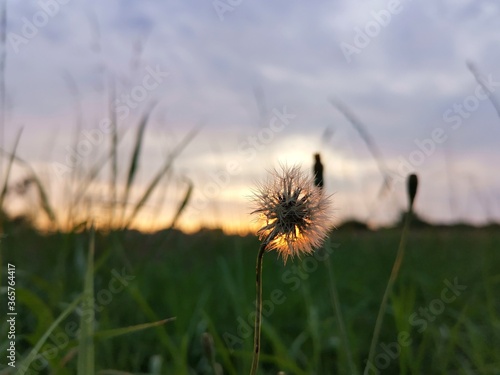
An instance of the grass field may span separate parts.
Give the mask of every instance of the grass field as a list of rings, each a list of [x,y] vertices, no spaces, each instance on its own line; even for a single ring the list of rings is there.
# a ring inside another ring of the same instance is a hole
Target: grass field
[[[228,236],[218,231],[204,231],[190,236],[172,230],[149,235],[128,231],[96,235],[93,270],[89,258],[90,232],[41,235],[27,228],[6,225],[2,245],[2,312],[7,307],[6,286],[9,263],[15,265],[17,322],[16,329],[17,365],[22,363],[44,334],[51,333],[32,357],[30,372],[44,374],[96,373],[101,374],[212,374],[222,368],[224,374],[248,374],[252,357],[255,263],[259,242],[255,237]],[[416,228],[410,232],[405,259],[389,303],[371,373],[395,374],[500,374],[500,270],[500,232],[497,227],[477,229],[464,227],[446,228]],[[308,257],[283,264],[273,253],[264,256],[264,322],[262,336],[261,374],[351,374],[347,353],[351,353],[356,373],[363,373],[379,305],[393,264],[401,233],[400,229],[373,231],[342,228],[333,232],[325,248]],[[15,373],[6,363],[8,324],[1,319],[1,374]],[[349,343],[342,341],[332,299],[332,292],[337,289]],[[207,348],[207,332],[212,336],[216,362],[211,364]],[[71,304],[84,290],[91,299],[71,308]],[[137,325],[176,317],[153,327]],[[52,324],[65,309],[67,314],[55,328]]]

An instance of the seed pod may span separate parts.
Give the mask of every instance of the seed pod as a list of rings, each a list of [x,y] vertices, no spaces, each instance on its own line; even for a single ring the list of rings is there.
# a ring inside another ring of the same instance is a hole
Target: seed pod
[[[407,180],[407,184],[409,200],[409,211],[412,211],[413,205],[416,195],[418,187],[418,178],[416,174],[410,174]]]

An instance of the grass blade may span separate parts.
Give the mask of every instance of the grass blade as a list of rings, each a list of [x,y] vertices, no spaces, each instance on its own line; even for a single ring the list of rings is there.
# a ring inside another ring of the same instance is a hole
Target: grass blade
[[[188,186],[183,200],[179,206],[175,214],[171,224],[169,228],[173,228],[177,222],[179,218],[189,202],[193,189],[193,182],[187,179]]]
[[[1,214],[0,220],[3,220],[3,205],[4,199],[6,195],[8,187],[9,176],[16,152],[17,148],[22,132],[22,127],[18,132],[18,133],[15,140],[12,152],[9,158],[5,175],[2,189],[0,195],[0,216]]]
[[[50,324],[55,319],[50,308],[38,295],[30,290],[23,288],[19,288],[16,292],[16,297],[19,304],[22,304],[26,311],[32,311],[38,323],[35,329],[30,334],[26,334],[26,339],[31,345],[35,345],[37,341],[41,338]]]
[[[477,68],[471,61],[467,62],[467,66],[469,70],[474,77],[476,81],[483,89],[498,115],[500,118],[500,104],[497,99],[493,96],[493,92],[489,88],[483,76],[482,78]]]
[[[73,149],[77,151],[78,144],[80,140],[81,133],[83,126],[83,118],[82,99],[76,82],[72,75],[67,71],[63,71],[63,79],[66,83],[69,93],[73,99],[74,104],[75,120],[76,125],[75,130],[73,144]],[[73,226],[73,204],[71,194],[71,190],[75,183],[80,176],[81,169],[76,164],[71,170],[69,182],[65,187],[64,197],[68,208],[67,211],[67,222]]]
[[[143,116],[140,122],[138,127],[133,151],[128,171],[124,194],[122,204],[122,219],[125,213],[125,209],[128,199],[129,193],[134,181],[136,174],[138,166],[144,135],[145,129],[149,119],[151,112],[156,104],[155,102]]]
[[[185,364],[179,359],[181,358],[180,349],[176,345],[172,339],[166,332],[165,330],[157,330],[158,336],[163,346],[171,356],[174,365],[176,369],[176,373],[183,374],[187,374],[187,371],[185,369]],[[136,286],[132,286],[128,288],[127,287],[127,291],[136,302],[139,308],[149,319],[153,320],[158,319],[156,314],[144,297],[142,293],[138,290]]]
[[[1,152],[11,158],[24,167],[30,172],[29,180],[35,184],[39,196],[41,205],[43,210],[53,224],[57,224],[57,219],[55,214],[52,208],[46,192],[40,180],[36,174],[33,168],[24,160],[17,156],[13,154],[9,153],[2,149],[0,149],[0,153]]]
[[[387,191],[388,191],[391,185],[391,177],[388,172],[388,169],[383,159],[382,154],[376,144],[373,138],[361,121],[355,117],[353,113],[344,105],[338,101],[331,99],[330,101],[331,105],[338,109],[348,120],[356,131],[360,136],[367,146],[369,150],[377,164],[379,170],[383,177],[384,182],[380,191],[379,196],[380,197]]]
[[[49,201],[48,196],[41,182],[38,177],[32,169],[32,172],[30,178],[32,182],[34,182],[36,188],[39,196],[41,205],[43,210],[46,214],[50,221],[57,226],[57,219],[55,213],[52,208]]]
[[[173,321],[177,318],[173,317],[154,322],[147,323],[126,327],[97,332],[93,335],[97,339],[104,340],[128,334],[133,333],[146,329],[163,325],[171,321]]]
[[[20,364],[18,367],[19,369],[15,375],[24,375],[28,369],[30,365],[36,357],[39,351],[57,326],[75,309],[81,300],[83,296],[80,296],[74,300],[61,314],[51,325],[30,352],[27,356]]]
[[[110,150],[111,158],[110,193],[110,216],[109,218],[110,224],[112,227],[115,206],[117,197],[117,190],[118,158],[117,152],[118,144],[117,122],[115,104],[115,89],[114,79],[110,79],[109,96],[109,117],[111,124],[111,148]]]
[[[76,206],[81,200],[92,183],[97,177],[103,168],[106,164],[112,157],[112,151],[106,153],[103,157],[99,158],[99,159],[90,170],[85,178],[80,184],[79,189],[74,196],[74,200],[73,205]],[[118,139],[117,144],[119,144],[126,134],[126,130],[118,134]]]
[[[131,214],[128,219],[125,223],[124,228],[128,228],[151,195],[162,178],[170,169],[175,159],[189,143],[199,131],[199,127],[196,127],[184,137],[184,139],[180,142],[169,156],[165,162],[165,163],[160,169],[150,183],[139,201],[135,206]]]
[[[84,285],[82,309],[82,314],[80,324],[80,331],[78,355],[77,371],[79,375],[93,375],[95,371],[94,356],[94,322],[95,318],[94,303],[94,261],[93,263],[95,247],[95,231],[92,227],[90,235],[90,241],[87,262],[87,267],[84,281]]]

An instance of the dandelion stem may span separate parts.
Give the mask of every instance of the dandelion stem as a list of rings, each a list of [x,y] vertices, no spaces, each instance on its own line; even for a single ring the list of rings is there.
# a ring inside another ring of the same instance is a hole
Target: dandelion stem
[[[250,375],[255,375],[257,372],[259,359],[260,349],[260,336],[261,332],[262,312],[262,270],[263,256],[265,252],[267,246],[270,241],[265,241],[261,244],[257,258],[256,271],[256,309],[254,329],[254,343],[253,358],[251,370]]]

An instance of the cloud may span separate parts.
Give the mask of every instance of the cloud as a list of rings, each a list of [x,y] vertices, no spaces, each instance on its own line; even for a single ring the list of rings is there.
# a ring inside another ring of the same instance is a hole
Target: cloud
[[[75,123],[74,101],[63,75],[70,74],[79,90],[85,128],[94,128],[98,120],[108,115],[110,76],[116,80],[118,95],[126,94],[141,81],[147,66],[160,66],[171,74],[149,98],[159,102],[149,131],[182,134],[200,122],[205,122],[201,144],[187,151],[186,160],[193,161],[195,166],[180,162],[183,173],[201,174],[199,166],[205,165],[204,174],[234,155],[240,141],[257,130],[268,118],[261,118],[254,94],[256,88],[262,92],[263,104],[267,111],[286,105],[297,117],[284,134],[279,136],[262,157],[244,170],[251,177],[260,168],[294,156],[280,148],[290,147],[296,157],[320,149],[331,157],[342,155],[344,165],[356,165],[359,181],[374,165],[365,146],[346,119],[327,102],[330,97],[342,100],[366,126],[390,162],[415,150],[415,139],[427,138],[436,127],[449,128],[442,115],[445,111],[474,93],[477,84],[464,65],[467,59],[475,61],[485,75],[491,74],[500,82],[498,39],[498,4],[494,2],[453,1],[421,2],[400,1],[401,11],[391,15],[390,19],[348,64],[340,46],[342,42],[353,43],[356,34],[388,8],[388,1],[374,1],[369,3],[320,1],[312,3],[281,0],[267,3],[243,1],[220,19],[211,1],[196,4],[184,1],[92,1],[70,0],[16,53],[8,47],[7,66],[8,111],[10,121],[26,127],[23,152],[29,159],[58,128],[58,136],[53,155],[60,158],[73,134]],[[499,158],[500,121],[488,101],[483,101],[458,131],[450,131],[451,143],[443,145],[417,169],[422,173],[434,171],[441,162],[444,148],[451,149],[458,166],[474,154],[474,162],[488,167],[475,169],[485,174]],[[24,18],[31,20],[49,0],[9,3],[9,31],[22,34]],[[155,166],[161,138],[148,140],[153,147],[145,155],[146,164]],[[133,128],[146,107],[146,102],[136,108],[123,126]],[[333,130],[333,140],[326,144],[319,143],[326,127]],[[206,156],[213,144],[220,150],[210,160]],[[497,177],[488,180],[489,188],[500,185]],[[304,139],[300,146],[289,146],[293,139]],[[8,139],[13,137],[15,127],[7,129]],[[442,199],[437,191],[429,202]],[[377,171],[367,174],[376,181]]]

